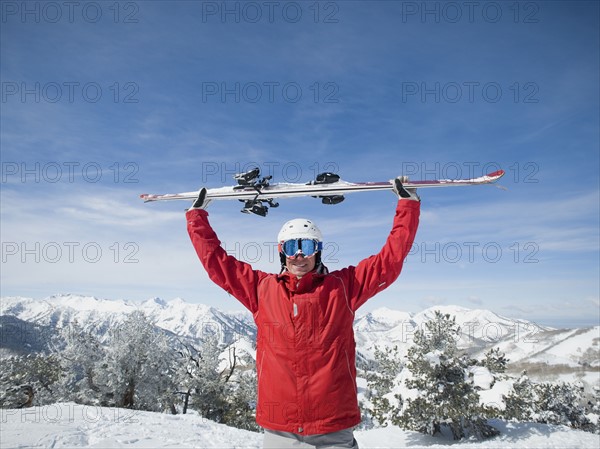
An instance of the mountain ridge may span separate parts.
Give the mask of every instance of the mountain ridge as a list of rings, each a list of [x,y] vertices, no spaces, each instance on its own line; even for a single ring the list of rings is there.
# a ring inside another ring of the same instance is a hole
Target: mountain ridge
[[[373,359],[375,348],[398,346],[400,356],[405,355],[417,330],[425,330],[425,323],[432,318],[436,311],[454,316],[461,329],[459,346],[474,356],[479,357],[492,348],[499,347],[512,362],[526,363],[530,360],[536,363],[559,364],[575,367],[584,366],[599,367],[600,363],[597,356],[600,339],[600,327],[561,330],[535,324],[526,320],[509,318],[485,309],[470,309],[459,306],[446,305],[431,307],[417,313],[413,313],[382,307],[366,313],[357,314],[354,325],[358,359]],[[112,326],[124,319],[127,314],[137,310],[143,311],[156,326],[173,335],[193,340],[202,340],[208,336],[217,335],[222,342],[229,344],[245,340],[244,346],[249,347],[255,342],[256,330],[250,313],[243,311],[226,312],[208,305],[188,303],[182,298],[167,300],[156,297],[141,301],[99,298],[92,296],[67,293],[54,295],[41,300],[17,296],[0,297],[0,316],[11,316],[17,320],[5,320],[2,329],[2,347],[14,350],[18,345],[14,338],[23,339],[23,327],[42,329],[44,334],[52,332],[75,321],[87,331],[96,333],[101,340]],[[39,334],[36,344],[23,340],[22,351],[26,352],[33,347],[39,348]],[[12,326],[11,331],[6,326]]]

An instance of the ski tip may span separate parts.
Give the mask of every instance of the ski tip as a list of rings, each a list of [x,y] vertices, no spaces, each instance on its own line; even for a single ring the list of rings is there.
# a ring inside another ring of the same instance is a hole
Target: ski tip
[[[145,202],[149,202],[153,200],[153,198],[155,195],[144,193],[145,194],[140,194],[139,197]]]
[[[494,180],[501,178],[503,175],[504,177],[505,171],[501,169],[494,172],[487,174],[486,176],[490,178],[494,178]]]

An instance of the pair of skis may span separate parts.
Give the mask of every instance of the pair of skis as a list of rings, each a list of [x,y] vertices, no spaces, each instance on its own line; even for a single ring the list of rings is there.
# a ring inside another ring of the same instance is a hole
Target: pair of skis
[[[278,207],[277,199],[310,196],[321,199],[323,204],[337,204],[344,200],[344,195],[349,193],[373,191],[392,190],[395,180],[376,182],[348,182],[340,179],[339,175],[327,172],[319,174],[316,179],[305,184],[297,183],[270,183],[272,176],[261,177],[259,167],[233,176],[238,185],[207,189],[206,200],[239,200],[245,203],[242,212],[266,217],[269,207]],[[404,177],[403,184],[405,188],[410,189],[468,186],[494,183],[506,173],[502,169],[480,177],[469,179],[448,179],[411,181]],[[143,194],[139,197],[146,202],[178,200],[185,200],[192,201],[197,198],[199,191],[171,194]]]

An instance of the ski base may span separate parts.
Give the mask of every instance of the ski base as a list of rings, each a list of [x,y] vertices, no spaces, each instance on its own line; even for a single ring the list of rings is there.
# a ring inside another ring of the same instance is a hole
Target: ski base
[[[343,201],[345,193],[392,190],[394,184],[394,180],[379,182],[348,182],[340,179],[339,175],[332,173],[322,173],[313,181],[306,184],[294,183],[280,183],[270,184],[271,176],[260,179],[260,173],[258,167],[248,172],[234,175],[239,185],[207,189],[206,200],[237,200],[244,201],[245,205],[242,211],[264,216],[267,209],[265,203],[272,208],[279,205],[272,200],[277,199],[309,196],[320,198],[324,204],[337,204]],[[504,170],[499,170],[477,178],[465,179],[418,180],[412,181],[404,177],[403,182],[404,187],[408,189],[454,187],[491,184],[495,182],[505,174]],[[143,194],[139,197],[146,202],[184,200],[192,201],[198,197],[199,190],[188,192],[169,194]]]

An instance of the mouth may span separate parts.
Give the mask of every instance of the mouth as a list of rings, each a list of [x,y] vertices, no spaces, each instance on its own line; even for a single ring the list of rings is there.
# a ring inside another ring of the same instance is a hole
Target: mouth
[[[315,266],[315,262],[314,257],[310,256],[299,255],[299,256],[292,258],[288,257],[286,263],[288,270],[297,276],[301,276],[313,270]]]
[[[308,263],[306,262],[301,262],[297,263],[293,263],[292,266],[297,269],[304,269],[308,267]]]

